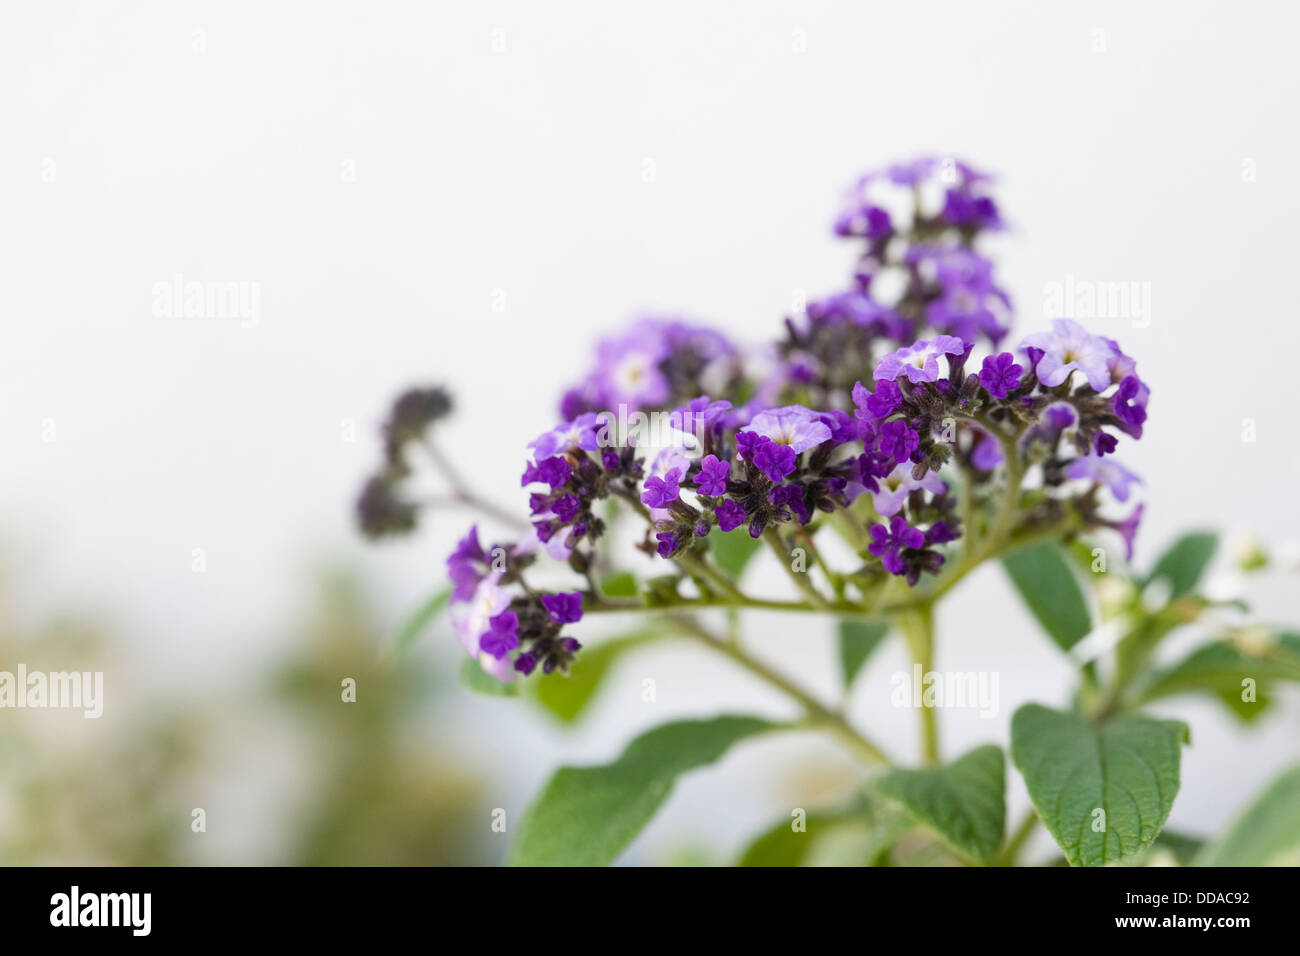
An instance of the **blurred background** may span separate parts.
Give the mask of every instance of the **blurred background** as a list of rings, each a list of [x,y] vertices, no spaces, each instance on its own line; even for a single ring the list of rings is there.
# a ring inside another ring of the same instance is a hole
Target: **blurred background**
[[[438,513],[415,538],[374,547],[354,532],[351,501],[380,454],[376,426],[399,387],[441,381],[459,400],[443,441],[492,497],[525,508],[518,482],[526,442],[552,424],[556,398],[587,361],[594,336],[644,311],[689,315],[752,341],[775,335],[796,303],[843,287],[854,250],[829,234],[840,191],[861,171],[925,152],[959,156],[1000,176],[999,201],[1012,226],[991,250],[1017,306],[1015,336],[1046,326],[1045,291],[1069,280],[1147,283],[1150,320],[1093,323],[1138,358],[1153,395],[1147,435],[1125,458],[1146,479],[1139,565],[1189,526],[1253,532],[1283,553],[1300,539],[1300,453],[1291,399],[1300,333],[1289,293],[1300,207],[1300,71],[1292,52],[1296,12],[1271,3],[664,3],[638,13],[595,3],[46,3],[5,9],[0,44],[6,149],[0,152],[0,310],[0,668],[103,670],[105,715],[0,709],[0,863],[496,863],[510,838],[490,827],[497,809],[514,821],[557,763],[609,759],[633,733],[676,715],[788,711],[785,702],[696,649],[666,644],[629,657],[579,724],[562,728],[528,701],[473,697],[455,679],[462,651],[440,625],[399,653],[391,646],[402,621],[442,584],[443,560],[471,518]],[[843,797],[856,778],[844,754],[818,738],[793,736],[742,746],[718,766],[691,775],[625,857],[630,862],[726,863],[769,821]],[[999,715],[941,714],[947,754],[1006,737],[1010,714],[1023,701],[1063,702],[1071,667],[1036,630],[996,566],[967,580],[939,615],[941,668],[1000,672]],[[1300,701],[1291,689],[1267,720],[1236,726],[1213,702],[1177,699],[1162,707],[1193,725],[1171,827],[1217,833],[1264,783],[1300,755]],[[751,614],[744,628],[756,651],[830,697],[838,678],[830,622]],[[858,685],[852,716],[900,755],[917,746],[913,715],[888,706],[889,677],[906,662],[891,642]],[[248,309],[193,319],[166,305],[175,281],[240,283]],[[1258,578],[1250,599],[1263,619],[1300,623],[1294,573]],[[755,589],[785,589],[779,570],[755,567]],[[1013,774],[1010,817],[1028,804]],[[645,676],[660,688],[655,704],[640,700]],[[356,703],[339,700],[346,677],[357,681]]]

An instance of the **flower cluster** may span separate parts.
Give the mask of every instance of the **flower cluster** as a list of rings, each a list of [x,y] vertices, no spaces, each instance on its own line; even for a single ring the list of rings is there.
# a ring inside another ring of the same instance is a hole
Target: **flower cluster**
[[[536,538],[484,550],[479,541],[476,525],[472,527],[447,560],[448,573],[453,583],[453,621],[457,636],[467,653],[480,661],[484,670],[501,681],[511,681],[516,673],[529,675],[540,666],[543,673],[566,671],[581,645],[575,638],[561,634],[566,625],[582,620],[582,593],[574,592],[536,595],[527,587],[523,572],[535,561]],[[517,586],[524,593],[512,594],[511,586]]]
[[[384,459],[380,468],[365,484],[356,504],[356,515],[361,530],[367,537],[378,538],[411,532],[417,526],[419,509],[403,495],[403,487],[412,470],[407,458],[409,445],[423,441],[431,425],[451,414],[453,402],[444,388],[436,387],[409,389],[398,396],[381,428],[384,447]]]
[[[1044,530],[1066,537],[1103,527],[1119,532],[1131,556],[1141,505],[1121,520],[1106,516],[1103,496],[1125,504],[1141,480],[1113,457],[1121,437],[1141,438],[1150,390],[1118,343],[1062,318],[1004,350],[1011,306],[975,240],[1003,224],[986,176],[960,162],[926,158],[866,176],[856,184],[835,224],[836,233],[864,244],[851,289],[809,304],[803,315],[788,320],[771,374],[753,381],[745,377],[758,350],[744,353],[716,331],[678,321],[645,319],[599,345],[594,369],[562,399],[561,424],[532,441],[520,484],[528,491],[530,522],[522,539],[484,550],[473,528],[448,560],[457,632],[466,650],[497,678],[568,668],[580,644],[564,631],[587,611],[608,609],[592,570],[610,557],[598,549],[611,503],[627,507],[642,518],[641,549],[675,565],[671,583],[690,578],[706,600],[718,581],[709,553],[721,535],[761,537],[783,550],[787,527],[809,545],[824,527],[844,535],[862,564],[840,573],[821,568],[837,599],[869,606],[895,577],[916,588],[926,576],[942,575],[953,560],[976,561]],[[435,396],[401,398],[385,431],[390,467],[404,474],[403,448],[443,412]],[[538,591],[524,577],[543,555],[580,577],[580,590]],[[371,527],[397,527],[414,517],[382,494],[386,486],[362,494]],[[627,412],[652,413],[667,422],[667,435],[622,434],[617,426]],[[816,585],[800,580],[801,591],[819,597]]]
[[[582,381],[565,392],[560,403],[560,417],[569,420],[583,413],[617,409],[624,405],[628,411],[663,409],[707,391],[730,392],[742,378],[741,352],[723,334],[711,328],[682,320],[648,317],[637,320],[620,334],[598,342],[594,365]]]
[[[781,363],[775,378],[784,387],[783,398],[830,406],[884,354],[932,332],[952,335],[971,343],[985,340],[995,346],[1007,333],[1011,309],[1010,299],[994,280],[992,263],[975,248],[981,233],[1002,228],[1002,219],[988,191],[991,178],[958,161],[930,157],[867,174],[853,185],[833,226],[837,235],[862,241],[863,247],[849,289],[808,303],[802,316],[787,318],[785,338],[777,345]]]

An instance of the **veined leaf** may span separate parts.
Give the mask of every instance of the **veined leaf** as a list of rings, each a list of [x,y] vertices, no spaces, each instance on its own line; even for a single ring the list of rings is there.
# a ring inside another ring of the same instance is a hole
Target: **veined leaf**
[[[1151,845],[1166,821],[1180,782],[1181,745],[1189,739],[1185,723],[1136,715],[1120,717],[1097,726],[1076,715],[1028,703],[1016,712],[1012,721],[1012,759],[1024,777],[1034,807],[1071,865],[1099,865],[1119,860]]]
[[[634,739],[615,762],[601,766],[561,767],[552,777],[524,816],[510,859],[514,865],[605,865],[613,861],[646,825],[670,793],[678,775],[716,761],[737,741],[781,726],[756,717],[723,716],[708,720],[685,720],[660,726]]]
[[[1004,557],[1002,562],[1012,581],[1034,617],[1057,645],[1067,651],[1092,630],[1092,622],[1085,594],[1073,569],[1057,544],[1049,541],[1024,548]]]
[[[1005,819],[1005,767],[1001,747],[987,744],[972,751],[947,766],[929,770],[898,769],[890,772],[876,781],[875,787],[882,795],[898,801],[911,815],[934,831],[954,851],[977,862],[990,863],[1002,844]]]

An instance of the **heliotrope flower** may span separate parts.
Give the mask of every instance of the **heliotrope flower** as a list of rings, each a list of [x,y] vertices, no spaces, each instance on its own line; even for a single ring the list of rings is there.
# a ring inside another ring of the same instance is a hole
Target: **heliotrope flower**
[[[467,603],[453,602],[452,607],[453,626],[462,645],[471,656],[478,657],[480,650],[480,637],[490,629],[491,619],[507,610],[511,602],[510,594],[496,583],[500,576],[494,574],[480,581]]]
[[[919,445],[919,434],[904,422],[889,422],[881,426],[880,433],[879,446],[882,453],[892,458],[896,462],[906,462]]]
[[[888,475],[879,480],[879,489],[872,493],[873,505],[877,513],[884,517],[891,517],[897,515],[912,492],[918,490],[928,491],[933,494],[942,494],[948,490],[947,484],[933,471],[927,472],[925,476],[919,480],[912,477],[912,467],[908,464],[900,464]]]
[[[876,390],[870,393],[859,380],[854,386],[851,395],[856,407],[855,414],[860,420],[885,419],[898,408],[903,400],[902,391],[893,380],[885,379],[876,382]]]
[[[1091,334],[1075,321],[1068,319],[1055,319],[1052,323],[1052,330],[1030,334],[1023,339],[1021,348],[1036,348],[1043,352],[1035,367],[1038,381],[1048,387],[1055,387],[1065,382],[1075,370],[1080,371],[1092,388],[1099,392],[1104,391],[1111,383],[1110,363],[1114,351],[1105,339]]]
[[[641,502],[652,508],[666,508],[680,497],[679,483],[682,477],[682,469],[678,467],[672,467],[661,477],[652,476],[646,479],[644,491],[641,496]]]
[[[802,406],[787,406],[761,411],[754,415],[749,424],[747,430],[770,439],[777,444],[788,446],[796,454],[821,444],[832,437],[831,429],[812,411]]]
[[[596,412],[582,414],[543,434],[530,443],[529,447],[533,449],[538,460],[561,454],[571,449],[596,450],[599,446],[597,433],[602,424],[602,419]]]
[[[700,462],[700,473],[693,479],[700,494],[712,496],[720,496],[725,494],[727,483],[730,473],[730,462],[719,460],[715,455],[709,454]]]
[[[1018,387],[1023,368],[1015,362],[1015,356],[1008,351],[984,358],[979,377],[980,382],[995,398],[1005,398],[1009,392]]]
[[[482,652],[491,655],[495,660],[500,660],[510,651],[519,646],[518,631],[519,618],[515,612],[507,610],[489,619],[488,630],[480,636],[479,645]]]
[[[777,443],[766,436],[761,436],[754,446],[749,460],[772,482],[779,482],[795,470],[797,454],[791,446]]]
[[[744,508],[732,499],[726,499],[716,506],[715,511],[719,529],[723,532],[729,532],[743,524],[748,520]]]
[[[921,340],[885,356],[872,374],[876,381],[894,381],[904,374],[911,383],[934,382],[940,378],[938,359],[951,355],[959,356],[965,353],[966,347],[962,340],[950,335],[940,335],[931,340]]]
[[[1074,459],[1066,466],[1066,477],[1073,479],[1091,480],[1105,485],[1117,501],[1124,502],[1129,500],[1131,485],[1142,483],[1140,477],[1120,464],[1112,458],[1105,458],[1095,455],[1086,455]]]
[[[919,549],[925,546],[925,533],[919,529],[910,526],[902,516],[893,516],[888,528],[881,524],[875,524],[870,529],[871,541],[868,545],[868,551],[881,559],[885,570],[892,574],[901,574],[907,569],[900,552],[903,548]]]
[[[582,592],[575,591],[568,593],[562,593],[546,594],[541,597],[541,603],[548,613],[551,620],[555,623],[562,624],[579,622],[582,617]]]

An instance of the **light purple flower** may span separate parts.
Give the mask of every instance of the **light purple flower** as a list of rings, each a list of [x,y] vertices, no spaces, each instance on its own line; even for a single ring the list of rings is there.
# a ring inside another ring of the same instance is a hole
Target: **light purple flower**
[[[1120,464],[1112,457],[1103,458],[1094,454],[1073,459],[1066,467],[1066,477],[1073,479],[1083,479],[1098,482],[1106,486],[1117,501],[1126,502],[1130,496],[1131,485],[1141,484],[1141,478]]]
[[[1094,390],[1101,392],[1111,385],[1110,361],[1114,357],[1111,347],[1105,339],[1091,334],[1075,321],[1068,319],[1054,319],[1052,330],[1030,334],[1022,342],[1022,348],[1038,348],[1044,353],[1036,366],[1038,381],[1046,387],[1056,387],[1068,380],[1073,371],[1080,371]]]
[[[950,335],[940,335],[931,340],[922,340],[884,356],[872,374],[876,381],[894,381],[901,375],[905,375],[910,382],[914,383],[938,381],[940,374],[938,359],[947,355],[962,355],[967,349],[961,339]]]
[[[491,619],[509,608],[511,599],[509,593],[498,585],[499,574],[493,574],[480,582],[470,600],[464,603],[457,602],[452,605],[453,626],[460,642],[470,656],[478,657],[480,653],[479,641],[482,635],[489,630]]]
[[[872,492],[873,504],[877,513],[884,517],[891,517],[899,513],[911,492],[915,490],[923,490],[937,495],[947,491],[948,485],[933,471],[928,471],[922,479],[918,480],[912,477],[912,466],[909,462],[899,465],[887,476],[879,480],[879,489]]]
[[[797,454],[823,443],[832,437],[831,429],[823,422],[819,420],[816,413],[802,406],[795,405],[761,411],[754,415],[747,430],[768,438],[780,445],[787,445]]]
[[[597,432],[602,423],[597,413],[585,413],[541,435],[528,446],[535,451],[535,456],[539,461],[565,452],[573,448],[588,450],[595,450],[598,446]]]

